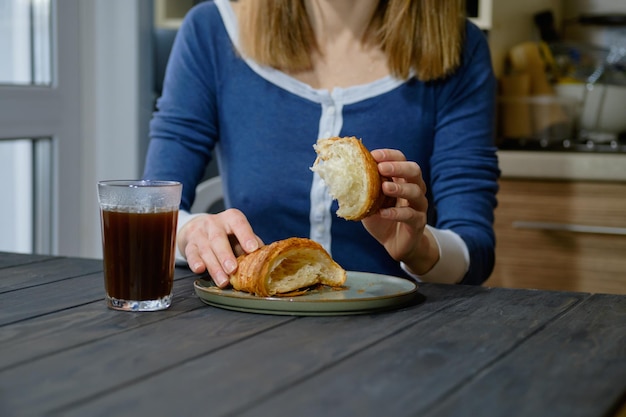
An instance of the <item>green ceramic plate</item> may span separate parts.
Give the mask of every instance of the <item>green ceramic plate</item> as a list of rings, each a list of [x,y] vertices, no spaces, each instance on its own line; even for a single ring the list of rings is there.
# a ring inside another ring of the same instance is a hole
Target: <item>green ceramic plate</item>
[[[211,280],[196,280],[194,284],[195,291],[202,301],[212,306],[239,311],[266,314],[316,316],[362,314],[396,308],[418,299],[417,285],[413,282],[406,279],[390,276],[362,272],[348,271],[346,283],[341,289],[325,287],[311,291],[303,295],[292,297],[258,297],[251,294],[231,289],[219,289]]]

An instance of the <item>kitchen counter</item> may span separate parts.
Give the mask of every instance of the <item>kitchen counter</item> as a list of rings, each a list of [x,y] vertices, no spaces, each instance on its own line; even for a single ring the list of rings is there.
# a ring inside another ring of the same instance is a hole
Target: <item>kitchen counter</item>
[[[570,180],[611,181],[621,182],[626,180],[626,153],[565,152],[553,151],[536,151],[500,150],[498,153],[500,166],[503,178],[528,178]]]

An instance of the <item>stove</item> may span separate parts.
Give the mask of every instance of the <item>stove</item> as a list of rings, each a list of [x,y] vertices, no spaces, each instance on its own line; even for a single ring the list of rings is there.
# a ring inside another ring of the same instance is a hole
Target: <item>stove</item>
[[[505,138],[500,140],[497,147],[502,150],[512,150],[558,152],[575,152],[598,153],[626,153],[626,134],[617,135],[587,135],[581,134],[581,138],[571,139],[567,139],[560,141],[552,141],[520,138],[516,139]]]

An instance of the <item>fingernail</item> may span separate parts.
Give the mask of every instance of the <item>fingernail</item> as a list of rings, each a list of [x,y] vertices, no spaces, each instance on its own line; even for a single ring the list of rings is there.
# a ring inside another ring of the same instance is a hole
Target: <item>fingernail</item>
[[[247,252],[252,252],[258,249],[258,243],[256,240],[252,239],[251,239],[246,242],[245,247]]]
[[[231,260],[226,260],[228,261],[224,262],[224,267],[227,273],[232,273],[236,268],[236,263]]]
[[[389,192],[397,192],[398,190],[398,186],[396,183],[389,181],[387,181],[387,188]]]
[[[380,210],[380,215],[385,218],[390,217],[391,213],[391,210],[385,208]]]
[[[214,278],[215,283],[220,287],[224,287],[228,281],[229,278],[228,277],[223,271],[221,271],[217,273],[217,274]]]
[[[195,272],[200,271],[203,266],[204,265],[200,262],[196,262],[198,263],[194,263],[192,267],[192,270]]]
[[[379,165],[379,169],[382,174],[385,175],[389,175],[393,174],[393,165],[390,163],[380,163]]]

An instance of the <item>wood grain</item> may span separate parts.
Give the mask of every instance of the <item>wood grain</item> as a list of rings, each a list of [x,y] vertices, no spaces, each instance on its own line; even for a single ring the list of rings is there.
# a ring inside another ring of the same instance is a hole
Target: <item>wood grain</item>
[[[8,267],[0,271],[0,293],[11,291],[21,288],[31,287],[86,274],[98,272],[103,270],[102,260],[71,258],[43,258],[35,263],[29,263]]]
[[[54,258],[52,256],[42,255],[37,255],[17,253],[4,252],[0,252],[0,270],[6,268],[14,266],[21,265],[27,263],[34,263],[52,259]],[[0,271],[0,278],[1,280],[5,272]]]
[[[132,414],[151,408],[152,397],[164,393],[183,400],[160,405],[158,413],[164,415],[195,415],[206,411],[211,415],[236,415],[250,406],[272,397],[275,393],[285,390],[364,349],[376,342],[387,338],[417,321],[428,319],[447,306],[473,299],[460,287],[429,287],[425,303],[390,313],[359,316],[319,317],[301,317],[258,332],[252,340],[242,339],[229,345],[227,349],[211,350],[207,348],[207,353],[178,366],[133,382],[121,392],[112,393],[116,399],[114,408],[109,407],[112,398],[106,393],[80,405],[61,410],[64,416],[104,416],[121,412]],[[221,340],[239,328],[241,319],[258,323],[268,323],[279,318],[224,311],[211,308],[205,310],[207,329],[189,329],[186,344],[201,343],[210,345],[215,333]],[[209,330],[211,323],[230,323],[226,327]],[[197,410],[196,404],[207,404],[207,409]],[[184,379],[185,383],[171,384]],[[272,414],[277,409],[267,408]],[[183,352],[175,352],[176,357]]]
[[[61,268],[42,285],[23,285],[16,279],[15,289],[0,294],[1,313],[16,320],[0,323],[0,416],[213,415],[217,416],[336,415],[382,416],[530,415],[539,417],[614,416],[626,396],[626,296],[599,294],[493,288],[474,286],[421,284],[422,302],[379,314],[326,317],[295,317],[244,313],[207,306],[195,295],[192,283],[198,277],[185,268],[177,268],[173,307],[162,312],[136,313],[107,310],[102,297],[89,301],[103,284],[97,272],[74,276],[81,263]],[[38,276],[45,275],[46,262],[39,262],[40,271],[32,270]],[[9,301],[10,312],[3,311]]]
[[[197,309],[173,316],[162,312],[157,312],[163,319],[142,326],[127,332],[122,332],[25,363],[20,366],[3,371],[0,380],[0,401],[6,409],[17,411],[27,409],[31,415],[46,415],[66,405],[100,397],[104,393],[147,379],[171,369],[187,368],[184,364],[192,360],[200,360],[210,367],[219,365],[210,359],[212,352],[225,350],[232,344],[295,318],[282,316],[266,317],[260,315],[231,313],[224,310],[205,308]],[[199,384],[189,388],[203,392],[210,380],[205,379]],[[168,396],[172,390],[171,386],[155,395]],[[105,415],[111,415],[111,408],[105,407],[99,411]],[[155,410],[155,415],[165,415],[159,411]],[[169,379],[170,386],[176,380]],[[41,387],[32,391],[33,386]],[[20,395],[26,391],[29,395]],[[63,411],[60,415],[69,415]],[[81,415],[97,415],[90,413]]]
[[[14,289],[0,293],[0,326],[65,309],[81,304],[86,304],[102,300],[105,296],[102,266],[102,261],[96,260],[73,260],[69,258],[61,258],[57,261],[52,261],[39,264],[27,264],[8,269],[12,274],[7,280]],[[176,268],[174,280],[180,279],[193,275],[187,268]],[[58,268],[48,268],[49,264],[58,264]],[[13,283],[15,279],[19,280],[21,276],[22,282]],[[86,273],[94,269],[101,272]],[[19,290],[19,296],[14,295]]]
[[[616,380],[626,381],[626,298],[613,295],[595,295],[546,325],[546,329],[519,346],[507,356],[498,361],[466,384],[458,391],[436,406],[431,416],[449,416],[461,409],[468,415],[496,416],[536,416],[549,407],[551,417],[578,417],[602,415],[596,404],[605,403],[619,405],[625,392],[624,384],[614,384]],[[498,403],[499,407],[484,407],[491,403]],[[481,392],[481,396],[476,396],[477,389]]]
[[[147,408],[149,399],[166,389],[175,397],[187,396],[188,402],[173,404],[160,411],[167,413],[194,414],[192,406],[200,401],[210,404],[213,415],[269,416],[277,414],[305,416],[338,415],[418,415],[427,405],[438,401],[442,395],[531,335],[554,317],[579,302],[585,296],[578,294],[544,298],[531,292],[510,293],[505,290],[479,291],[475,296],[452,303],[438,301],[446,293],[425,290],[427,300],[424,304],[389,314],[354,317],[302,318],[271,329],[255,337],[254,344],[239,343],[130,387],[115,396],[124,398],[119,409],[132,412]],[[98,416],[109,399],[103,397],[76,411],[74,415],[86,414]],[[205,392],[191,389],[209,381],[220,381]],[[183,374],[187,384],[172,386],[171,381],[183,379]],[[263,383],[251,384],[245,381],[258,381]],[[244,372],[232,372],[235,367]]]
[[[561,224],[577,224],[626,228],[626,184],[581,182],[519,180],[507,179],[501,181],[501,188],[498,197],[499,205],[495,212],[496,248],[496,267],[486,285],[490,286],[626,294],[626,236],[620,236],[520,229],[513,226],[514,221],[551,222]]]
[[[181,278],[174,282],[172,307],[157,314],[149,314],[113,311],[107,308],[103,299],[69,308],[62,309],[39,317],[35,320],[23,320],[11,325],[3,326],[0,335],[0,371],[73,348],[95,340],[110,337],[122,333],[205,306],[191,290],[195,276],[190,276],[185,279]],[[58,337],[61,332],[64,336]]]
[[[430,409],[445,400],[450,394],[466,384],[475,375],[488,368],[533,335],[546,324],[581,301],[582,295],[560,294],[558,298],[546,297],[538,293],[521,291],[515,293],[504,290],[492,290],[485,299],[489,302],[481,303],[479,297],[465,303],[460,303],[443,310],[425,321],[416,322],[411,328],[385,339],[363,352],[359,352],[332,368],[283,393],[278,393],[245,412],[242,416],[270,415],[269,410],[279,409],[287,415],[309,416],[332,415],[428,416]],[[462,405],[452,415],[483,415],[482,413],[466,414]],[[315,396],[307,397],[306,392],[316,392]]]

